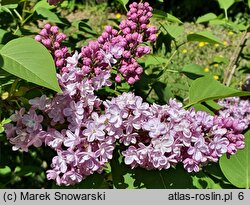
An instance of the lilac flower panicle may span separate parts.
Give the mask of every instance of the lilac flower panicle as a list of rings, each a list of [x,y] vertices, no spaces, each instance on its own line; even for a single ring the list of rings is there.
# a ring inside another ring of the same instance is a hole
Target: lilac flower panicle
[[[62,41],[66,39],[66,35],[63,33],[59,33],[59,29],[57,26],[53,26],[49,24],[45,24],[44,28],[43,28],[39,34],[40,35],[35,36],[35,40],[42,43],[51,53],[54,58],[55,64],[58,69],[66,69],[64,68],[66,65],[66,58],[70,56],[70,53],[68,52],[68,48],[62,45],[61,46]],[[47,1],[51,4],[56,4],[61,1],[59,0],[50,0],[52,1]]]
[[[66,39],[66,35],[59,32],[58,27],[46,24],[39,34],[34,38],[43,44],[53,55],[58,71],[57,78],[63,92],[55,94],[51,99],[45,95],[29,100],[30,109],[26,111],[23,107],[10,117],[12,122],[4,125],[7,138],[13,146],[13,150],[19,150],[28,151],[31,146],[39,147],[44,145],[54,150],[56,154],[53,158],[51,164],[51,169],[47,170],[47,180],[53,180],[59,185],[72,185],[80,182],[90,175],[96,173],[101,173],[113,156],[113,152],[117,143],[122,144],[124,148],[121,152],[123,156],[125,164],[132,168],[141,167],[148,170],[153,169],[161,170],[170,168],[180,162],[188,172],[197,172],[205,165],[210,162],[216,162],[224,154],[231,155],[244,148],[244,137],[241,133],[250,125],[250,110],[249,101],[236,98],[229,98],[218,102],[222,107],[215,116],[193,109],[185,110],[182,104],[171,98],[167,105],[149,104],[140,97],[131,92],[122,94],[112,98],[102,100],[96,95],[97,91],[105,86],[111,86],[114,73],[116,83],[125,80],[130,84],[134,84],[139,79],[144,69],[138,64],[137,59],[149,53],[150,47],[142,45],[146,42],[153,43],[156,39],[157,28],[148,25],[153,12],[148,3],[131,3],[126,19],[121,22],[118,31],[109,25],[96,41],[90,41],[87,46],[82,47],[81,52],[74,51],[73,55],[69,53],[67,47],[62,46],[62,41]],[[59,1],[48,1],[53,4]]]

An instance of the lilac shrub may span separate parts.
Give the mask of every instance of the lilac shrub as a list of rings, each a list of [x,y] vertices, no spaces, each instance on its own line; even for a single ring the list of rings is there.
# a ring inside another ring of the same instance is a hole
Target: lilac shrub
[[[168,105],[149,104],[140,97],[130,92],[107,100],[101,100],[95,93],[104,86],[110,86],[112,82],[111,72],[116,72],[115,81],[120,83],[124,78],[130,85],[139,79],[143,71],[136,59],[150,52],[150,48],[142,43],[147,42],[154,42],[156,38],[156,28],[147,26],[152,15],[152,9],[148,3],[132,3],[127,15],[128,19],[121,22],[119,31],[107,26],[102,34],[96,41],[92,41],[79,52],[75,51],[73,55],[69,53],[67,48],[60,43],[67,37],[58,31],[58,27],[46,24],[44,29],[35,38],[45,46],[53,55],[58,72],[57,77],[61,88],[63,92],[55,94],[52,98],[43,95],[39,97],[29,100],[30,109],[26,111],[22,108],[11,116],[12,123],[5,124],[6,137],[13,146],[13,150],[19,150],[28,151],[31,146],[40,147],[44,145],[54,150],[57,155],[52,158],[51,169],[47,171],[47,179],[55,180],[58,185],[70,185],[81,182],[86,177],[96,172],[101,173],[113,156],[113,152],[117,144],[122,145],[123,149],[124,162],[132,168],[141,167],[148,169],[167,169],[179,163],[183,163],[185,169],[189,172],[198,172],[202,166],[210,162],[217,162],[224,152],[229,155],[233,154],[239,149],[244,148],[244,136],[240,133],[248,126],[249,122],[238,117],[230,107],[228,102],[221,101],[225,109],[216,116],[212,116],[206,113],[192,109],[186,110],[176,100],[171,99]]]

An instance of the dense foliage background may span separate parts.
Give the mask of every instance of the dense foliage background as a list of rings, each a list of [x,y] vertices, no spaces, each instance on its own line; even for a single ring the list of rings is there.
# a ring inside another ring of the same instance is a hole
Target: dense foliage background
[[[150,103],[167,104],[170,98],[175,98],[183,104],[187,110],[193,107],[197,110],[202,110],[214,115],[221,107],[216,103],[218,99],[233,96],[246,96],[241,99],[248,101],[249,93],[243,91],[250,91],[250,87],[248,75],[250,71],[249,54],[250,49],[248,40],[249,34],[250,0],[210,0],[205,2],[201,0],[151,0],[150,3],[154,10],[150,25],[154,25],[158,28],[156,41],[152,46],[151,54],[139,59],[139,63],[144,69],[141,79],[131,86],[125,81],[115,87],[106,87],[98,92],[102,99],[114,97],[124,92],[132,91]],[[55,6],[48,4],[46,0],[1,0],[0,5],[0,125],[0,188],[60,188],[52,181],[46,180],[46,171],[50,166],[52,157],[56,154],[50,148],[43,146],[39,148],[32,147],[26,152],[12,150],[12,145],[7,141],[3,126],[10,122],[10,116],[18,109],[22,107],[28,108],[28,100],[42,95],[53,96],[56,92],[60,92],[59,86],[54,83],[56,78],[53,62],[43,60],[49,53],[44,49],[20,37],[35,37],[47,22],[57,26],[69,37],[63,43],[72,51],[79,50],[91,40],[98,38],[107,24],[117,28],[120,21],[126,18],[126,12],[131,1],[125,0],[98,0],[94,1],[66,0]],[[151,171],[140,168],[132,169],[123,163],[119,148],[114,150],[113,158],[101,174],[93,174],[78,184],[67,188],[249,188],[249,184],[238,184],[242,179],[229,164],[237,166],[237,158],[241,160],[238,171],[243,174],[243,181],[249,177],[249,162],[246,157],[249,146],[250,131],[244,130],[246,145],[245,149],[229,159],[224,155],[219,163],[210,163],[197,173],[187,173],[181,165],[162,171]],[[18,52],[14,55],[23,67],[28,70],[26,73],[14,68],[10,61],[6,67],[6,56],[11,55],[13,50]],[[21,51],[27,50],[28,43],[30,43],[30,50],[26,53]],[[250,116],[250,111],[246,111],[245,117]],[[35,79],[35,75],[39,75],[39,79]],[[23,59],[29,59],[29,64]],[[42,70],[47,66],[48,70]],[[47,78],[47,82],[42,81]],[[35,62],[34,66],[31,62]]]

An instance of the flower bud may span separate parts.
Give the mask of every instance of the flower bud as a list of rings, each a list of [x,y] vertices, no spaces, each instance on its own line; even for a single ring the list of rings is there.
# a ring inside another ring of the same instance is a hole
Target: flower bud
[[[91,70],[92,69],[88,66],[83,66],[82,69],[84,73],[85,74],[89,74]]]
[[[112,35],[116,36],[118,33],[119,32],[115,29],[112,29]]]
[[[56,41],[61,42],[66,39],[66,35],[63,33],[59,33],[56,37]]]
[[[157,38],[158,37],[154,34],[153,35],[149,35],[151,36],[147,39],[151,42],[155,42]]]
[[[243,149],[245,147],[245,143],[242,141],[237,141],[236,144],[236,148],[239,149]]]
[[[49,39],[42,39],[42,43],[45,47],[50,48],[51,46],[51,40]]]
[[[101,36],[104,38],[102,39],[106,39],[110,36],[109,35],[107,32],[103,32]]]
[[[134,84],[135,83],[135,79],[133,77],[129,77],[127,81],[129,84]]]
[[[136,69],[136,73],[139,75],[143,73],[143,68],[141,67],[137,67]],[[138,78],[138,80],[139,80],[139,79]]]
[[[56,66],[59,67],[63,66],[64,62],[64,59],[58,59],[60,60],[56,60]]]
[[[38,33],[42,36],[47,37],[48,35],[48,33],[46,29],[43,29]]]
[[[52,26],[50,29],[50,30],[53,34],[57,34],[59,30],[60,29],[56,26]]]
[[[132,31],[127,27],[122,30],[124,34],[128,34]]]
[[[44,25],[44,27],[46,30],[50,30],[51,26],[48,22],[47,24]]]
[[[60,43],[56,41],[56,43],[55,41],[53,47],[54,45],[54,49],[58,49],[60,47]]]
[[[121,82],[121,77],[118,73],[115,78],[115,81],[119,83]]]
[[[62,58],[64,53],[63,52],[62,50],[55,50],[54,55],[56,56],[54,57],[61,58]]]
[[[106,26],[105,29],[106,32],[110,34],[112,33],[112,27],[110,26]]]
[[[130,58],[131,56],[131,52],[129,51],[124,51],[123,53],[123,57],[126,58]]]
[[[36,41],[41,42],[42,38],[40,35],[36,35],[35,38]]]

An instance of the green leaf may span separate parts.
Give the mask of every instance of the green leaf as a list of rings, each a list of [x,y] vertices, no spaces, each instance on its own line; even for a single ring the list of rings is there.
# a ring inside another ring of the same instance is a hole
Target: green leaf
[[[173,93],[171,91],[167,85],[165,83],[158,81],[152,84],[152,88],[154,89],[155,93],[158,97],[157,103],[158,102],[160,104],[166,104],[169,100],[169,99],[174,97]]]
[[[146,58],[145,63],[145,67],[147,67],[151,65],[161,65],[167,62],[167,59],[165,58],[153,55],[148,55]]]
[[[195,104],[191,107],[193,108],[197,111],[203,111],[209,113],[210,115],[214,115],[213,111],[212,111],[207,107],[204,105],[200,103],[196,103],[198,104]]]
[[[204,111],[214,116],[215,114],[214,112],[222,108],[221,106],[216,103],[216,102],[212,100],[210,100],[200,103],[195,104],[191,107],[195,108],[196,111]]]
[[[198,32],[193,34],[188,34],[187,39],[189,41],[194,41],[203,42],[214,43],[223,44],[223,42],[218,38],[211,33],[207,31],[200,31],[202,32]]]
[[[42,171],[42,168],[38,166],[32,165],[25,165],[21,167],[16,167],[15,169],[15,173],[16,175],[21,177],[24,176],[29,176],[33,173],[38,173]]]
[[[57,92],[61,92],[56,76],[56,71],[53,59],[49,52],[43,45],[31,38],[24,37],[22,38],[14,39],[5,45],[0,51],[0,67],[6,71],[18,77],[41,86],[43,86],[53,90]]]
[[[41,15],[42,16],[48,20],[48,21],[61,24],[64,24],[55,13],[51,11],[47,8],[43,7],[38,7],[36,10],[37,14]]]
[[[232,29],[236,31],[244,31],[248,29],[248,25],[244,25],[244,23],[239,23],[231,22],[227,22],[227,25]]]
[[[53,5],[51,5],[46,1],[48,0],[40,0],[42,1],[38,1],[34,7],[33,7],[31,11],[34,12],[39,8],[41,8],[39,7],[45,8],[50,10],[57,7]]]
[[[215,80],[210,76],[204,76],[193,81],[189,90],[189,103],[186,107],[190,106],[197,103],[204,102],[204,101],[217,99],[229,97],[234,96],[249,96],[250,92],[246,92],[234,89],[230,87],[228,87]]]
[[[235,1],[233,0],[218,0],[219,5],[221,9],[228,10],[228,8],[232,6],[233,5]]]
[[[5,44],[11,40],[17,37],[16,35],[12,34],[12,33],[2,29],[0,29],[0,44]]]
[[[126,5],[128,4],[129,0],[118,0],[118,2],[122,4],[125,9],[126,10],[127,10]]]
[[[170,14],[160,10],[154,9],[153,12],[154,17],[163,18],[171,22],[174,22],[182,24],[183,22],[176,17]]]
[[[214,63],[219,63],[228,64],[229,63],[229,59],[225,57],[221,56],[215,56],[213,60]]]
[[[172,38],[177,39],[182,33],[183,35],[184,30],[183,26],[171,25],[165,25],[164,28],[169,34]]]
[[[0,132],[1,134],[4,130],[4,125],[11,122],[11,120],[9,118],[5,119],[5,117],[2,121],[1,123],[0,121]]]
[[[217,183],[211,178],[207,175],[202,172],[198,172],[200,173],[197,173],[193,176],[192,176],[194,188],[195,187],[199,189],[220,189],[222,188],[219,183]]]
[[[10,167],[6,166],[2,168],[0,168],[0,175],[6,175],[10,173],[11,173],[11,171]]]
[[[219,110],[223,107],[219,105],[219,104],[212,100],[209,100],[205,102],[208,106],[215,110]]]
[[[114,152],[113,157],[111,161],[111,169],[113,184],[115,188],[122,189],[126,188],[131,189],[140,188],[138,189],[146,188],[150,189],[183,188],[193,188],[191,175],[185,170],[182,165],[177,165],[176,168],[171,168],[167,170],[161,170],[163,171],[155,170],[147,170],[142,168],[138,168],[132,169],[128,166],[124,164],[123,159],[124,159],[118,151],[117,148]]]
[[[191,188],[195,188],[192,184],[192,179],[191,174],[190,174],[185,170],[184,169],[182,165],[178,164],[175,168],[170,168],[167,170],[148,170],[141,168],[137,168],[133,170],[133,174],[132,176],[134,180],[135,178],[134,184],[136,188],[158,189],[170,189]]]
[[[131,169],[122,162],[123,161],[123,157],[121,155],[118,151],[118,149],[115,149],[113,155],[113,157],[110,163],[111,168],[112,180],[114,188],[121,189],[127,188],[131,189],[135,188],[134,185],[134,180],[131,175]]]
[[[0,4],[0,12],[4,11],[9,13],[11,13],[9,14],[13,16],[11,10],[12,9],[16,9],[18,6],[18,4],[9,4],[2,6]]]
[[[209,74],[205,72],[204,71],[203,67],[199,66],[201,65],[193,64],[187,64],[189,65],[185,65],[181,71],[181,73],[183,73],[188,77],[191,79],[195,79],[202,76],[207,75]]]
[[[199,17],[196,21],[196,23],[199,23],[208,22],[208,21],[216,19],[218,17],[213,13],[208,13],[204,15]]]
[[[229,160],[226,156],[227,155],[223,155],[220,159],[219,163],[222,171],[226,178],[234,185],[239,188],[250,188],[250,129],[245,135],[245,148],[242,150],[238,150],[236,154],[231,156]]]
[[[80,21],[77,21],[75,24],[75,25],[78,29],[79,30],[92,35],[96,37],[98,36],[98,32],[97,34],[93,29],[88,23],[88,19],[84,19]]]
[[[212,25],[224,25],[228,23],[225,19],[212,19],[214,20],[210,20],[209,24]]]

